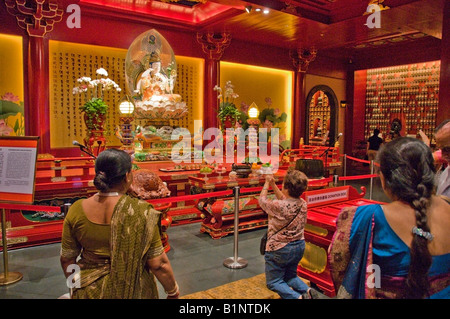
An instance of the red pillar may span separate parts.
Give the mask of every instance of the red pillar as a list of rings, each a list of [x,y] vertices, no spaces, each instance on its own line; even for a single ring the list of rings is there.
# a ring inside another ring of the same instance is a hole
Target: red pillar
[[[292,132],[291,147],[295,149],[299,147],[300,138],[303,137],[306,131],[306,114],[304,80],[306,72],[310,63],[316,58],[317,50],[313,49],[298,49],[295,51],[291,51],[290,56],[293,62],[295,69],[294,96],[294,102],[292,114]]]
[[[205,77],[204,89],[205,95],[204,99],[203,120],[203,125],[204,129],[212,127],[218,127],[218,120],[217,116],[218,104],[217,94],[214,90],[214,85],[220,85],[220,61],[225,49],[231,44],[231,35],[228,33],[209,33],[203,34],[197,33],[197,41],[201,44],[203,52],[206,54]]]
[[[306,125],[305,121],[306,117],[305,97],[304,82],[305,72],[299,71],[295,71],[294,90],[294,100],[292,116],[293,116],[292,127],[292,143],[291,147],[295,149],[298,148],[300,139],[301,137],[305,138],[304,134],[306,130],[305,125]]]
[[[28,106],[25,115],[27,125],[26,130],[26,135],[35,136],[39,136],[40,138],[38,153],[47,153],[50,149],[50,139],[49,118],[48,109],[49,111],[48,98],[48,78],[45,66],[46,65],[45,61],[46,57],[44,47],[44,38],[30,36],[28,42]]]
[[[346,98],[348,102],[345,111],[345,117],[344,115],[345,120],[344,131],[345,129],[344,152],[346,154],[352,154],[353,144],[354,146],[353,139],[353,125],[350,125],[350,123],[354,123],[353,120],[353,115],[355,108],[354,98],[355,82],[355,71],[353,67],[349,66],[347,73]]]
[[[440,124],[444,120],[450,118],[450,0],[446,0],[444,5],[443,16],[442,30],[441,49],[441,61],[440,74],[439,97],[439,104],[437,112],[436,121],[436,125]]]
[[[207,59],[205,67],[205,77],[204,81],[205,95],[203,115],[204,121],[204,128],[206,129],[212,127],[218,127],[218,123],[217,112],[213,110],[218,110],[218,104],[217,93],[213,90],[215,85],[220,85],[220,61],[212,59]]]
[[[25,119],[26,125],[25,129],[26,135],[39,136],[40,140],[38,152],[43,153],[49,152],[50,148],[50,141],[48,105],[48,87],[47,56],[45,48],[44,36],[53,30],[54,23],[61,21],[64,10],[60,8],[59,4],[44,0],[37,1],[37,0],[22,1],[6,0],[5,2],[8,12],[16,17],[19,26],[27,31],[29,37],[28,42],[27,77],[28,75],[28,102],[25,106]]]

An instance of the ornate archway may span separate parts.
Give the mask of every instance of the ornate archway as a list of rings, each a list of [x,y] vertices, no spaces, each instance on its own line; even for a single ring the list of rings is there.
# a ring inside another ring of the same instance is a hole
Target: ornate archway
[[[309,144],[311,135],[317,133],[314,126],[319,118],[321,123],[322,121],[323,133],[328,132],[328,141],[325,145],[333,145],[337,136],[338,110],[339,104],[336,96],[333,90],[329,87],[325,85],[317,85],[311,89],[306,98],[306,119],[307,121],[304,134],[305,138],[305,143]]]

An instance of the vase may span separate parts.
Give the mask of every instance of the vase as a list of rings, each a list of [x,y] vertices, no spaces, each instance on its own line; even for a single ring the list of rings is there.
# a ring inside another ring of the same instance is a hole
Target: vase
[[[86,113],[84,113],[84,117],[83,118],[88,132],[95,131],[103,131],[104,129],[104,123],[106,119],[106,114],[99,114],[96,116],[90,116]]]
[[[232,116],[227,116],[224,120],[222,124],[224,129],[229,128],[233,128],[235,124],[236,121],[235,120]]]
[[[89,152],[95,156],[97,156],[103,151],[106,149],[106,138],[104,137],[103,130],[99,131],[90,131],[88,136],[84,137],[84,142]]]
[[[87,135],[84,139],[85,144],[88,149],[88,151],[96,156],[106,148],[106,140],[104,136],[104,125],[106,118],[106,114],[100,114],[99,116],[89,119],[88,115],[84,112],[84,120],[86,127],[87,131]]]

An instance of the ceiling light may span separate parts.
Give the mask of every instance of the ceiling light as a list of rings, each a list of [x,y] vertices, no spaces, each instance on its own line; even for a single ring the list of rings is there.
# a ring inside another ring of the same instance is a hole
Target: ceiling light
[[[256,8],[255,10],[256,12],[260,12],[262,10],[260,8]]]
[[[263,12],[264,14],[268,14],[269,13],[269,9],[264,9]]]
[[[250,13],[252,10],[252,6],[250,5],[248,6],[246,6],[245,9],[247,13]]]

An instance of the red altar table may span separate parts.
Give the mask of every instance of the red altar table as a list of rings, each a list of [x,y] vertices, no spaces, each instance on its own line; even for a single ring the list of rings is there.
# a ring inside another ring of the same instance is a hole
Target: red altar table
[[[171,197],[190,195],[191,185],[189,181],[189,177],[196,177],[203,176],[199,171],[199,169],[181,169],[175,170],[175,163],[168,161],[166,162],[135,162],[139,167],[145,169],[149,169],[156,173],[167,186],[171,193]],[[168,212],[168,216],[170,216],[172,220],[172,225],[180,225],[189,223],[200,222],[201,220],[200,212],[195,207],[195,202],[191,200],[184,200],[174,203]],[[213,173],[209,176],[217,176],[217,173]]]
[[[260,188],[265,182],[265,176],[263,175],[253,177],[241,178],[230,178],[228,174],[224,177],[218,177],[218,176],[203,178],[192,176],[188,178],[191,185],[197,187],[203,192],[210,192],[233,188],[237,186],[243,188],[258,187],[254,193],[248,193],[239,197],[239,220],[238,231],[255,229],[267,226],[267,215],[259,206],[258,199]],[[212,197],[200,200],[196,203],[196,207],[201,213],[202,220],[201,224],[200,231],[204,233],[208,233],[213,239],[218,239],[234,232],[234,197],[216,197]],[[277,184],[281,184],[286,171],[279,171],[273,175]]]
[[[307,222],[305,229],[305,236],[306,246],[304,255],[297,269],[298,275],[317,285],[327,295],[331,297],[336,295],[329,268],[327,256],[329,247],[336,228],[336,219],[342,208],[350,206],[359,206],[381,202],[371,200],[363,198],[365,194],[365,188],[361,187],[362,191],[359,195],[356,189],[351,186],[343,186],[305,192],[302,196],[308,203]]]
[[[15,204],[0,203],[0,211],[5,208],[7,242],[9,249],[21,248],[44,244],[56,243],[61,241],[64,218],[64,216],[68,207],[35,205]],[[170,225],[170,221],[167,217],[167,213],[172,203],[167,203],[154,205],[154,208],[162,212],[161,225],[161,239],[166,252],[171,249],[168,241],[168,236],[166,232]],[[37,217],[33,217],[37,214],[41,215],[44,214],[48,216],[47,220],[39,221]],[[0,241],[3,235],[0,231]],[[0,244],[0,251],[2,249]]]
[[[13,249],[43,244],[54,243],[61,240],[63,222],[66,204],[73,204],[77,199],[90,197],[98,191],[93,184],[94,173],[94,161],[89,157],[70,157],[66,158],[38,158],[36,166],[36,178],[34,200],[33,205],[4,204],[9,206],[5,209],[8,243]],[[168,212],[171,207],[171,203],[158,205],[154,207],[162,212],[162,239],[166,252],[170,249],[166,231],[173,221],[168,216]],[[165,165],[173,165],[173,163],[165,163]],[[191,208],[195,212],[199,211]]]
[[[210,198],[206,200],[201,200],[197,203],[197,207],[202,213],[203,220],[201,221],[200,232],[209,234],[214,239],[221,238],[230,234],[234,233],[234,211],[235,201],[234,197],[228,197],[226,198]],[[247,195],[239,197],[239,219],[238,230],[239,232],[268,226],[267,225],[267,216],[258,205],[258,195]]]
[[[199,170],[185,170],[171,171],[174,167],[174,163],[169,161],[165,162],[136,162],[135,164],[144,169],[149,169],[156,173],[167,186],[171,193],[171,197],[189,195],[190,193],[190,186],[188,180],[189,176],[195,176],[199,174]],[[172,206],[168,212],[168,215],[171,219],[172,225],[180,225],[200,221],[200,215],[194,207],[194,202],[189,200],[183,200],[172,204]]]
[[[89,197],[98,192],[92,182],[95,175],[93,158],[80,156],[82,157],[48,158],[38,158],[36,168],[36,178],[34,200],[33,206],[28,206],[29,209],[17,209],[6,210],[6,214],[9,242],[12,248],[17,248],[49,243],[59,242],[61,238],[62,227],[64,216],[62,209],[65,204],[73,204],[77,199]],[[174,166],[173,162],[134,162],[141,168],[147,168],[153,171],[164,181],[171,192],[171,196],[189,195],[190,189],[188,177],[199,175],[199,170],[179,171],[172,172],[162,171]],[[194,222],[199,222],[201,219],[199,210],[194,207],[194,201],[186,200],[171,204],[162,220],[163,228],[179,224]],[[162,236],[165,247],[170,247],[164,230]],[[165,206],[156,209],[166,210]]]
[[[236,186],[243,187],[255,187],[264,185],[265,181],[265,175],[254,176],[250,175],[246,178],[230,178],[227,173],[223,176],[219,176],[215,174],[204,176],[204,174],[198,174],[193,176],[189,176],[189,182],[191,186],[195,186],[203,191],[209,192],[232,188]],[[320,179],[308,179],[309,183],[308,188],[311,189],[323,188],[329,186],[330,180],[326,178]],[[281,184],[285,175],[288,170],[280,169],[275,173],[273,175],[274,179],[277,184]]]
[[[239,218],[238,231],[244,231],[268,226],[267,225],[267,215],[260,207],[258,203],[259,194],[262,186],[265,182],[265,175],[256,177],[240,178],[230,179],[228,176],[222,177],[201,178],[192,176],[188,178],[192,186],[198,187],[203,192],[211,192],[211,197],[197,201],[195,206],[201,213],[202,220],[200,230],[201,232],[208,233],[212,238],[217,239],[225,236],[234,232],[234,197],[218,197],[214,196],[214,192],[233,188],[237,186],[243,189],[239,198]],[[309,187],[327,187],[332,178],[322,180],[311,179]],[[274,174],[274,178],[278,186],[282,184],[286,171],[280,170]],[[252,188],[256,191],[251,192]]]
[[[191,186],[195,186],[203,190],[208,192],[221,190],[229,188],[233,188],[237,186],[242,187],[251,187],[262,186],[265,182],[265,175],[259,175],[254,177],[250,176],[246,178],[230,178],[227,171],[226,176],[222,176],[220,177],[216,174],[209,177],[209,175],[201,177],[197,176],[189,176],[189,182]],[[280,183],[283,179],[286,171],[279,171],[273,175],[276,183]]]
[[[35,199],[36,201],[57,199],[60,198],[83,197],[89,196],[96,192],[96,190],[92,182],[95,175],[94,168],[94,161],[89,157],[74,157],[70,158],[37,159],[36,170]]]

